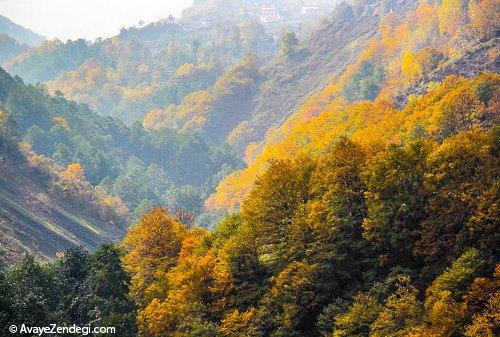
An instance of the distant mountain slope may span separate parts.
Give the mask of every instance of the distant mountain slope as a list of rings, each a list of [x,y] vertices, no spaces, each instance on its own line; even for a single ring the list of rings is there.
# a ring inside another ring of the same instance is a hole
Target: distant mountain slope
[[[117,117],[130,125],[141,120],[148,112],[174,104],[178,105],[190,93],[210,87],[223,72],[242,59],[249,53],[256,52],[265,59],[269,59],[275,51],[276,44],[274,38],[266,32],[263,26],[257,22],[221,22],[207,29],[185,29],[179,24],[167,19],[140,28],[134,27],[124,29],[115,37],[92,43],[81,39],[64,43],[58,40],[48,41],[19,55],[5,64],[6,71],[21,77],[24,81],[34,84],[40,82],[46,83],[51,93],[60,90],[67,98],[87,104],[99,114]]]
[[[45,37],[35,33],[29,29],[23,27],[13,22],[6,17],[0,15],[0,34],[4,34],[8,35],[18,41],[26,44],[33,47],[38,45],[42,43],[45,39]]]
[[[370,40],[378,36],[378,27],[381,20],[391,12],[403,14],[415,7],[415,2],[402,0],[390,6],[373,6],[362,3],[354,6],[348,5],[338,6],[335,11],[310,37],[299,40],[294,32],[283,33],[281,37],[281,46],[273,58],[262,57],[258,69],[251,72],[258,74],[258,80],[249,80],[249,76],[238,76],[232,82],[252,84],[243,89],[246,95],[230,95],[224,94],[233,90],[223,90],[223,94],[217,94],[219,85],[215,83],[214,90],[202,91],[186,97],[182,104],[174,108],[170,105],[160,113],[154,110],[153,115],[157,121],[156,126],[160,125],[169,126],[180,120],[180,128],[191,130],[200,128],[211,139],[217,142],[228,141],[239,153],[243,153],[249,143],[261,141],[269,130],[277,127],[309,97],[339,77],[358,57]],[[212,132],[208,132],[206,126],[216,120]],[[233,103],[235,96],[238,103]],[[208,4],[213,2],[202,2]]]
[[[251,142],[262,140],[269,127],[276,127],[289,115],[294,112],[305,99],[328,84],[332,77],[340,75],[347,65],[353,62],[363,47],[363,42],[375,36],[378,21],[376,17],[370,16],[339,24],[331,24],[321,29],[313,35],[297,53],[288,58],[279,59],[276,63],[267,66],[265,70],[266,81],[261,87],[254,99],[255,107],[247,121],[242,123],[230,136],[231,142],[235,147],[241,151]]]
[[[378,36],[378,26],[380,22],[389,12],[400,13],[408,12],[416,6],[414,1],[401,0],[396,2],[390,7],[359,6],[351,11],[339,5],[329,18],[330,22],[325,23],[308,38],[298,46],[298,50],[288,57],[280,57],[267,64],[263,69],[266,79],[254,99],[255,108],[250,115],[249,119],[238,126],[229,137],[230,142],[238,151],[243,151],[250,142],[260,142],[270,128],[278,127],[287,117],[295,111],[314,93],[320,90],[340,76],[346,69],[346,67],[354,62],[370,40]]]
[[[64,43],[56,39],[57,40],[46,41],[35,48],[31,48],[8,62],[6,68],[12,73],[21,77],[25,81],[29,83],[41,83],[52,79],[62,71],[73,69],[81,65],[86,59],[99,57],[100,51],[96,46],[82,39],[75,40]]]
[[[17,41],[9,36],[5,34],[0,34],[0,65],[8,61],[21,53],[25,51],[29,48],[26,44],[22,44]]]

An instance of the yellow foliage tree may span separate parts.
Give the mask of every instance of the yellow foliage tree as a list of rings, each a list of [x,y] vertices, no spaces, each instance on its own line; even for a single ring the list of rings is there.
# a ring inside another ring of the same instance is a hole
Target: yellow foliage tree
[[[160,128],[165,118],[162,110],[157,108],[153,108],[155,109],[150,110],[143,119],[142,123],[143,127],[149,130],[156,130]]]
[[[153,284],[157,275],[163,272],[167,272],[177,263],[182,244],[187,232],[183,225],[178,222],[163,209],[153,209],[140,220],[139,224],[132,228],[124,239],[124,243],[128,252],[124,257],[124,263],[126,270],[132,274],[131,294],[138,303],[143,305],[148,303],[150,299],[146,295],[154,293],[153,288],[149,289]]]
[[[438,10],[440,22],[439,27],[441,33],[446,33],[450,35],[454,34],[457,28],[463,13],[462,10],[463,0],[443,0]]]
[[[84,171],[80,163],[73,163],[68,165],[66,169],[61,173],[58,183],[59,186],[66,195],[74,198],[83,194],[90,191],[83,191],[89,188],[90,184],[86,181]]]
[[[210,310],[205,305],[211,297],[211,290],[214,280],[215,257],[211,251],[203,250],[203,239],[209,233],[205,230],[199,229],[193,229],[186,234],[179,252],[177,264],[169,270],[158,275],[155,286],[165,295],[163,299],[155,297],[138,312],[139,331],[146,336],[175,336],[185,330],[192,331],[194,325],[198,324]]]
[[[61,177],[64,179],[82,181],[85,179],[84,171],[80,163],[73,163],[68,165],[66,169],[62,172]]]
[[[219,331],[223,336],[228,337],[240,337],[253,336],[252,331],[250,331],[252,321],[256,315],[257,311],[254,307],[248,310],[243,312],[236,310],[229,312],[222,321],[220,326]]]
[[[60,116],[57,116],[53,118],[53,120],[54,124],[58,125],[65,129],[65,130],[69,130],[69,126],[65,118]]]
[[[421,76],[422,72],[420,65],[417,62],[414,54],[410,51],[406,51],[403,55],[402,61],[401,64],[401,71],[403,75],[408,81],[412,82],[420,76]]]

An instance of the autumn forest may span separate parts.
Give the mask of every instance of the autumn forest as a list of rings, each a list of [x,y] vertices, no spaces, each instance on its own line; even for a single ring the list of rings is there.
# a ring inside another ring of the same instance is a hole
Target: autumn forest
[[[122,28],[116,36],[92,40],[46,38],[0,15],[0,336],[14,336],[12,326],[86,326],[115,327],[115,334],[93,332],[91,336],[167,337],[492,337],[500,335],[500,44],[500,2],[496,0],[267,0],[195,0],[180,16]]]

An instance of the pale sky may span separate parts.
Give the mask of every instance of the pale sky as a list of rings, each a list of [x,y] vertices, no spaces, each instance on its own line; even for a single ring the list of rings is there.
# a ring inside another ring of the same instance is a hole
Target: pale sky
[[[179,17],[183,9],[188,8],[194,0],[0,0],[0,15],[6,16],[14,22],[50,38],[56,37],[62,40],[81,38],[93,40],[98,37],[109,37],[117,34],[120,28],[138,24],[138,20],[143,20],[147,23],[158,20],[171,14],[175,17]]]

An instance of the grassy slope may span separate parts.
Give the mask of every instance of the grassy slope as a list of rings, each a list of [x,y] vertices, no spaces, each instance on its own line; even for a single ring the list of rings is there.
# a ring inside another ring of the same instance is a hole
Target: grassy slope
[[[115,240],[124,234],[124,230],[104,223],[91,214],[86,214],[85,208],[76,209],[48,191],[48,187],[43,178],[34,170],[22,164],[4,163],[0,168],[0,250],[7,262],[13,262],[21,257],[22,253],[29,252],[43,259],[50,259],[59,251],[81,245],[91,250],[97,247],[103,242]]]

